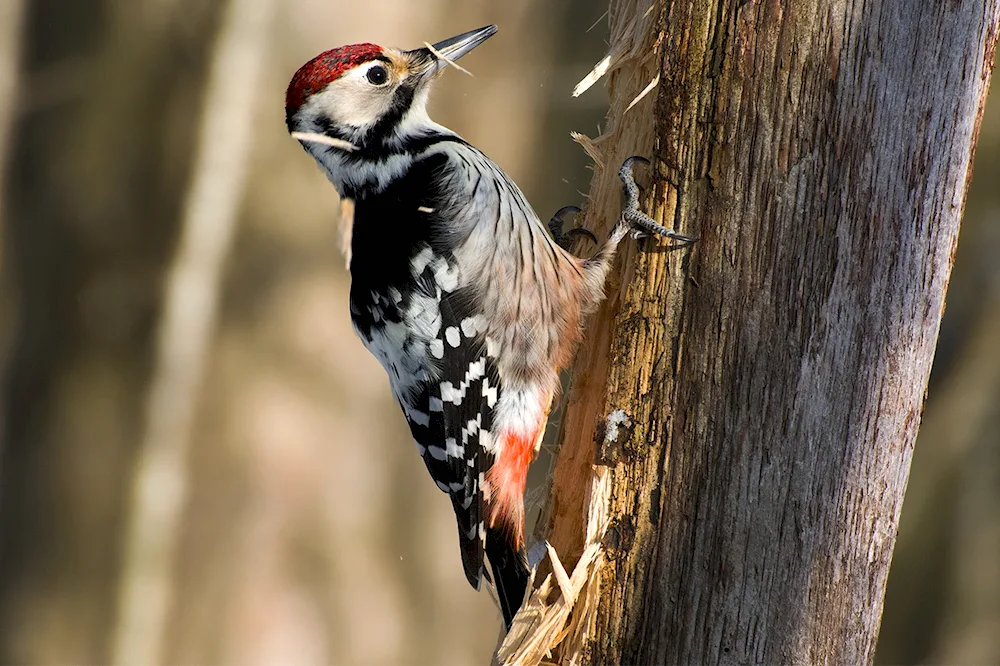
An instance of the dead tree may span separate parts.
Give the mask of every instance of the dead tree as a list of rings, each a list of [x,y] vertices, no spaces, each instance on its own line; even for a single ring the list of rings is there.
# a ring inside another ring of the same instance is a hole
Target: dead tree
[[[591,228],[608,229],[620,204],[616,168],[631,153],[655,157],[647,208],[666,225],[701,239],[693,248],[671,251],[665,242],[647,238],[625,253],[607,301],[590,323],[576,362],[548,510],[540,532],[552,545],[521,619],[500,652],[500,660],[531,662],[558,643],[555,658],[593,663],[870,663],[873,658],[890,560],[947,287],[1000,20],[999,0],[944,3],[691,0],[617,1],[611,5],[611,56],[597,68],[609,72],[612,103],[606,135],[585,143],[597,163],[587,218]]]

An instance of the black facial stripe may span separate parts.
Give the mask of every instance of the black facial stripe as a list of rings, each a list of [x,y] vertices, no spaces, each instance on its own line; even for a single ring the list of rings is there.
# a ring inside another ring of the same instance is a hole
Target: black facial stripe
[[[435,133],[407,139],[396,145],[390,145],[366,146],[356,151],[348,153],[340,151],[339,156],[344,165],[349,168],[354,165],[359,166],[383,161],[395,155],[407,155],[420,159],[420,155],[437,144],[442,143],[455,143],[469,145],[462,138],[452,135]],[[344,183],[344,190],[343,195],[355,200],[365,199],[375,191],[371,189],[375,184],[375,180],[364,183]],[[327,150],[340,150],[332,147]]]
[[[370,144],[383,143],[394,131],[412,104],[415,93],[415,86],[401,85],[395,91],[390,108],[367,133],[366,142]]]
[[[436,144],[445,142],[467,144],[462,138],[452,135],[432,133],[424,135],[404,138],[397,143],[389,144],[385,142],[374,144],[368,143],[358,150],[345,155],[345,164],[357,164],[384,160],[394,155],[407,155],[415,156]]]
[[[348,162],[376,161],[384,159],[394,154],[417,154],[441,141],[458,143],[468,145],[466,141],[452,134],[429,133],[417,136],[401,137],[390,144],[389,140],[411,104],[415,92],[413,88],[402,86],[395,92],[392,107],[360,140],[353,135],[339,128],[328,118],[320,116],[315,119],[321,133],[329,137],[353,143],[358,149],[346,155]],[[328,150],[340,150],[331,146]]]
[[[343,140],[353,144],[352,136],[340,130],[330,119],[325,116],[318,116],[315,120],[316,124],[319,125],[320,133],[331,138]]]

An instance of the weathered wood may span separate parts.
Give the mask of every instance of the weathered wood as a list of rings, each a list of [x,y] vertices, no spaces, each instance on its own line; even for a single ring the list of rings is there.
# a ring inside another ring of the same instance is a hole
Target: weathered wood
[[[655,5],[639,42],[659,44],[651,71],[612,79],[612,118],[616,118],[661,66],[657,96],[629,112],[651,118],[656,141],[643,144],[641,123],[614,128],[598,152],[608,166],[593,181],[591,220],[617,201],[616,167],[625,149],[655,154],[657,174],[649,208],[670,226],[701,239],[694,249],[666,252],[666,243],[644,240],[622,283],[591,323],[576,366],[549,510],[549,539],[569,569],[581,551],[586,497],[594,463],[610,466],[613,482],[600,601],[585,651],[593,663],[866,663],[872,660],[896,529],[944,301],[1000,19],[999,0],[936,3],[794,0],[766,2],[663,0]],[[611,7],[614,33],[647,9],[624,1]],[[601,422],[622,409],[632,425],[606,440]]]

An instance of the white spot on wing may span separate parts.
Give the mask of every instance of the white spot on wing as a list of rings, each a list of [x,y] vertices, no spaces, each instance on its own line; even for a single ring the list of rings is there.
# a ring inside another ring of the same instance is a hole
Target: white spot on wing
[[[484,378],[482,385],[482,397],[486,397],[488,407],[493,408],[496,404],[498,397],[498,392],[497,387],[491,387],[488,378]]]
[[[462,438],[463,444],[467,444],[470,437],[475,435],[479,429],[479,420],[481,416],[476,419],[470,420],[467,422],[467,426],[462,428]]]
[[[461,323],[462,334],[471,339],[476,335],[477,327],[477,323],[476,318],[471,317],[464,319]]]
[[[440,386],[441,400],[445,403],[451,403],[457,406],[461,405],[464,396],[463,392],[455,388],[451,382],[442,382]]]
[[[431,445],[427,447],[427,452],[436,460],[442,461],[446,459],[447,455],[446,450],[440,447]]]
[[[479,435],[480,444],[486,452],[496,455],[497,453],[497,443],[493,436],[491,431],[486,429],[481,429]]]
[[[484,376],[485,374],[485,358],[480,358],[480,359],[470,364],[469,368],[466,374],[465,383],[466,385]]]
[[[457,327],[452,326],[445,329],[445,336],[449,344],[453,347],[457,348],[461,341],[459,331]]]
[[[439,258],[434,262],[433,271],[436,284],[445,292],[452,292],[457,289],[459,280],[459,271],[458,267],[449,265],[448,261],[443,258]]]
[[[441,399],[434,397],[429,397],[429,408],[431,412],[443,412],[443,403]]]
[[[412,274],[416,277],[421,275],[434,257],[433,252],[430,247],[425,246],[410,260]]]
[[[445,442],[446,446],[445,449],[447,456],[454,458],[464,458],[465,452],[464,447],[458,444],[455,438],[446,438]]]
[[[430,353],[437,359],[442,359],[444,355],[444,346],[442,340],[437,338],[430,341],[429,346]]]
[[[415,409],[404,409],[409,420],[421,426],[429,426],[429,416],[428,414]]]

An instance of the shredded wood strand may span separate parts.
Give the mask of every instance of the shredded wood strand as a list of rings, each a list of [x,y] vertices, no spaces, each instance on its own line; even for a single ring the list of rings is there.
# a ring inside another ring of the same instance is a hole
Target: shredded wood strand
[[[574,88],[572,94],[573,97],[578,97],[591,87],[606,74],[612,64],[612,56],[610,53],[600,60],[594,67]]]
[[[354,211],[354,204],[352,200],[348,199],[342,199],[340,203],[340,215],[338,223],[340,246],[341,251],[345,258],[346,268],[350,270]]]
[[[424,42],[424,46],[433,54],[441,60],[460,71],[472,77],[472,73],[459,65],[451,59],[443,55],[428,42]]]
[[[659,82],[660,78],[658,74],[630,103],[625,109],[625,113],[632,109],[635,105],[655,88]]]
[[[291,132],[291,137],[302,142],[322,144],[343,150],[346,152],[354,152],[359,148],[348,141],[315,133],[307,132]]]
[[[610,475],[606,467],[595,467],[589,495],[588,523],[587,530],[588,542],[572,573],[568,573],[554,548],[546,542],[546,548],[552,569],[540,586],[532,592],[515,617],[511,628],[498,649],[494,663],[506,666],[539,666],[544,663],[579,663],[580,654],[563,652],[555,662],[551,658],[554,650],[563,645],[566,638],[572,636],[573,640],[564,644],[568,649],[577,650],[583,643],[580,639],[589,632],[599,592],[599,573],[604,561],[602,542],[608,526],[607,506],[610,493]]]
[[[601,15],[585,32],[588,33],[592,31],[599,23],[609,15],[609,10],[605,10]]]
[[[600,168],[604,168],[604,161],[600,153],[596,140],[591,138],[586,135],[579,132],[570,132],[571,138],[582,147],[587,154],[595,163]]]

